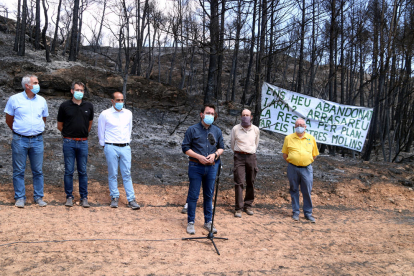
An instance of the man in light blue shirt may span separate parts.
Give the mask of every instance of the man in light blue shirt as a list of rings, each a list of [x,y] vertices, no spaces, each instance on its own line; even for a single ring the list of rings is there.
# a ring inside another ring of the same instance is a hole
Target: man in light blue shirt
[[[27,75],[22,78],[22,86],[24,91],[10,97],[6,105],[5,111],[6,115],[6,123],[13,132],[12,149],[13,177],[13,184],[15,192],[16,207],[23,208],[26,200],[24,178],[27,156],[29,157],[33,177],[34,195],[34,200],[39,206],[43,207],[47,205],[43,200],[44,192],[43,194],[44,181],[42,169],[44,147],[42,134],[45,128],[46,117],[49,115],[46,101],[43,97],[36,95],[40,89],[38,78],[34,75]]]

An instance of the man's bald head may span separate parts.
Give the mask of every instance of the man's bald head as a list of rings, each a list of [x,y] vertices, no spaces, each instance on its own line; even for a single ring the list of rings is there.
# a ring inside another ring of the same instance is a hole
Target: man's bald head
[[[295,127],[302,126],[302,127],[306,127],[306,123],[304,119],[302,118],[298,118],[295,122]]]
[[[252,115],[251,116],[251,111],[248,109],[246,108],[242,110],[241,114],[242,118],[243,116],[247,116],[251,117]]]

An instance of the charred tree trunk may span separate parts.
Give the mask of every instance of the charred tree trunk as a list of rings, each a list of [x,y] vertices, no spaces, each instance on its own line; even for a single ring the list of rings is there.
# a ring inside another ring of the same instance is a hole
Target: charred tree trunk
[[[27,13],[27,0],[23,0],[22,13],[21,26],[19,36],[20,36],[18,46],[18,55],[20,56],[24,56],[25,54],[25,40]]]
[[[101,35],[103,24],[105,16],[105,12],[107,3],[107,0],[104,0],[103,3],[104,4],[102,14],[99,30],[94,43],[94,52],[96,52],[96,50],[100,48],[100,42],[99,42]]]
[[[51,53],[54,54],[56,49],[56,45],[58,36],[59,23],[60,19],[60,12],[61,8],[62,0],[59,0],[57,15],[56,20],[56,24],[54,33],[54,37],[53,41],[51,45]]]
[[[40,0],[36,0],[36,12],[35,19],[36,23],[35,28],[35,36],[34,47],[36,50],[40,50],[40,41],[41,37],[40,26]]]
[[[257,69],[255,81],[256,85],[255,98],[256,102],[254,116],[253,121],[254,125],[258,126],[260,122],[261,108],[261,88],[263,80],[262,71],[262,59],[265,49],[265,41],[267,21],[267,0],[262,0],[262,17],[260,35],[260,41],[257,60]]]
[[[218,0],[211,0],[210,3],[211,13],[210,11],[211,17],[210,28],[210,49],[209,66],[207,80],[207,84],[205,90],[204,99],[204,103],[212,103],[213,101],[217,83],[217,77],[216,77],[218,62],[218,56],[219,28],[218,5]]]
[[[254,4],[253,11],[252,23],[253,21],[252,28],[252,33],[250,49],[249,54],[249,62],[245,79],[242,97],[241,98],[241,103],[243,106],[246,102],[246,95],[250,85],[250,77],[252,69],[253,63],[254,53],[255,39],[255,31],[256,17],[257,1],[259,0],[253,0]]]
[[[266,79],[265,77],[266,82],[271,83],[271,77],[273,62],[273,53],[274,43],[273,45],[274,39],[274,32],[275,12],[274,1],[271,1],[271,12],[270,19],[271,17],[270,28],[269,45],[269,49],[267,61],[267,66]]]
[[[69,57],[69,61],[76,61],[77,59],[77,50],[76,52],[77,46],[78,24],[79,18],[79,1],[81,0],[74,0],[74,6],[72,22],[72,28],[70,42]]]
[[[81,42],[82,24],[83,20],[84,3],[83,0],[81,0],[82,2],[82,4],[80,8],[79,17],[78,30],[76,42],[76,56],[79,53]]]
[[[241,21],[241,4],[242,6],[241,0],[238,1],[237,14],[237,20],[235,41],[234,52],[232,60],[232,66],[230,74],[228,92],[227,90],[226,101],[228,102],[231,100],[233,103],[235,99],[235,89],[237,76],[236,72],[237,70],[238,58],[240,43],[240,34],[242,26]],[[231,90],[231,96],[230,93],[230,88]]]
[[[46,60],[47,62],[51,62],[50,55],[50,49],[47,43],[46,37],[46,33],[48,25],[48,13],[47,15],[48,8],[46,8],[46,5],[45,0],[42,0],[42,3],[44,12],[45,20],[45,24],[42,31],[42,40],[45,48],[46,54]]]
[[[19,46],[20,37],[21,25],[21,0],[18,0],[18,6],[17,17],[16,28],[15,39],[14,44],[13,51],[18,52]]]
[[[216,99],[221,100],[222,98],[222,83],[221,85],[222,79],[222,73],[224,54],[224,37],[225,27],[224,29],[225,23],[225,8],[226,0],[221,0],[222,2],[221,12],[220,16],[221,18],[220,29],[220,33],[218,55],[218,67],[217,78],[216,95]]]
[[[302,0],[302,4],[301,11],[302,15],[300,27],[300,42],[299,57],[299,61],[298,76],[297,81],[296,92],[301,93],[302,89],[303,76],[304,68],[303,70],[304,64],[304,54],[305,34],[305,28],[306,20],[305,16],[306,12],[306,6],[305,0]]]

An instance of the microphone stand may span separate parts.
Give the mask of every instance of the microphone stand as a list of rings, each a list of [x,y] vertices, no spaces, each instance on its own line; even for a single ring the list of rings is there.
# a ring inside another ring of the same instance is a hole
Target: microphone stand
[[[215,190],[214,205],[212,219],[211,228],[207,236],[205,237],[184,238],[181,239],[184,240],[190,240],[207,239],[211,240],[211,241],[213,244],[218,255],[220,255],[219,251],[214,241],[214,239],[228,240],[228,238],[216,237],[214,237],[213,230],[214,226],[214,222],[215,212],[217,204],[216,204],[218,192],[219,183],[219,179],[222,166],[221,161],[219,166],[215,183]]]

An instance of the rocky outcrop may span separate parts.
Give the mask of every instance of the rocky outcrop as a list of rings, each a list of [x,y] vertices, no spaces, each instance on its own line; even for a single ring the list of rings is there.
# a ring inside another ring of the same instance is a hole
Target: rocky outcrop
[[[86,99],[95,96],[108,98],[114,91],[122,91],[123,81],[121,76],[117,74],[91,66],[85,66],[78,63],[73,66],[68,66],[65,68],[55,69],[53,65],[49,66],[28,61],[24,61],[7,59],[3,59],[2,62],[3,71],[0,77],[0,83],[8,86],[17,91],[21,91],[21,78],[28,73],[37,75],[39,79],[41,89],[40,93],[47,96],[68,96],[70,92],[70,87],[73,80],[79,80],[85,83],[86,87]],[[134,107],[146,109],[151,108],[155,108],[163,110],[180,111],[186,105],[187,99],[186,93],[174,87],[168,86],[137,76],[129,76],[127,86],[127,101]]]

